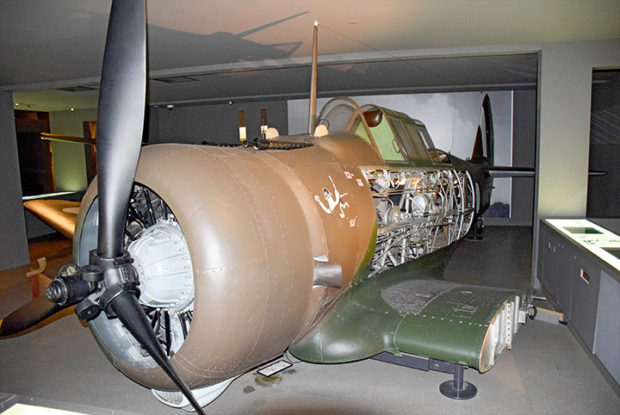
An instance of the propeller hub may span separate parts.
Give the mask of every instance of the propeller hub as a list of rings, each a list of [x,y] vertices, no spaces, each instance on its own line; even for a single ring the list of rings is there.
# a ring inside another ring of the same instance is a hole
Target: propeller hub
[[[91,294],[96,288],[96,284],[87,282],[82,277],[82,270],[77,266],[73,264],[68,264],[61,269],[58,276],[50,283],[46,290],[46,294],[49,299],[60,306],[67,306],[78,303]]]
[[[118,296],[124,293],[131,293],[138,297],[140,293],[137,287],[139,284],[137,274],[132,264],[133,260],[128,252],[124,251],[122,255],[114,258],[101,257],[95,249],[90,252],[90,258],[87,275],[88,278],[99,273],[102,275],[102,281],[99,283],[100,289],[96,296],[96,301],[109,317],[116,317],[116,312],[110,306]],[[92,299],[88,298],[84,301],[89,301]],[[98,267],[101,271],[96,271]]]

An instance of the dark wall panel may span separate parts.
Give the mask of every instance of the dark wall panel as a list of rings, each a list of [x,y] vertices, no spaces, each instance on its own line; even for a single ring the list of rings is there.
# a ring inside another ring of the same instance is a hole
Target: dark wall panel
[[[515,90],[513,98],[513,166],[522,167],[535,167],[536,163],[536,90]],[[534,178],[521,177],[512,179],[512,188],[511,225],[532,225],[533,221]]]
[[[287,101],[269,101],[267,102],[256,102],[210,105],[196,105],[176,106],[171,109],[164,107],[151,107],[149,115],[149,129],[148,134],[150,143],[192,143],[199,144],[203,142],[234,143],[239,142],[238,123],[238,111],[244,108],[247,128],[247,138],[250,140],[258,137],[260,133],[260,108],[267,108],[268,126],[277,128],[282,136],[288,132]]]
[[[2,169],[0,177],[0,270],[26,264],[29,260],[24,214],[21,197],[21,185],[19,171],[12,92],[0,91],[0,165]]]
[[[590,176],[588,182],[587,216],[594,218],[620,218],[620,148],[620,70],[607,70],[603,71],[594,71],[593,78],[589,157],[589,169],[607,172],[606,176]]]

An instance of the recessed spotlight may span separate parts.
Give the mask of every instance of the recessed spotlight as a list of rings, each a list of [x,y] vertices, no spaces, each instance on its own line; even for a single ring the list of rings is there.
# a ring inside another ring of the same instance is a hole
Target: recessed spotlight
[[[172,110],[174,109],[174,105],[172,104],[167,104],[166,107],[168,110]]]
[[[73,108],[72,106],[70,109],[71,112],[74,112],[75,110],[74,106]]]
[[[231,105],[233,104],[233,101],[229,99],[227,102],[230,106]]]
[[[17,101],[16,103],[15,101],[14,106],[18,107],[20,105]]]

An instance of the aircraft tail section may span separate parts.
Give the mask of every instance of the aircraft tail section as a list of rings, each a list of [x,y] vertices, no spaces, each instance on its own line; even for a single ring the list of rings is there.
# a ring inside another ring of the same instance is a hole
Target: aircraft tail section
[[[492,115],[491,104],[489,96],[485,95],[482,104],[480,118],[473,149],[471,158],[471,162],[481,164],[484,161],[492,165],[494,161],[494,135]]]

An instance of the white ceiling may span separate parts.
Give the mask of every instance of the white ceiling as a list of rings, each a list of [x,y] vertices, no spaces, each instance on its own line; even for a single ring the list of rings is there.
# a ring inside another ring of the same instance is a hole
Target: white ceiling
[[[537,55],[486,56],[482,47],[478,56],[429,59],[438,49],[455,51],[489,45],[536,45],[549,42],[620,38],[620,1],[588,0],[433,0],[234,0],[149,0],[148,4],[151,104],[206,102],[307,96],[313,20],[320,22],[320,57],[319,90],[323,95],[477,89],[532,88],[536,81]],[[98,77],[101,65],[110,0],[7,0],[0,3],[0,89],[17,91],[14,101],[32,105],[32,110],[63,110],[69,107],[87,108],[96,106]],[[190,77],[193,82],[167,83],[155,80],[181,75]],[[56,88],[80,85],[95,87],[92,91],[68,92]]]

